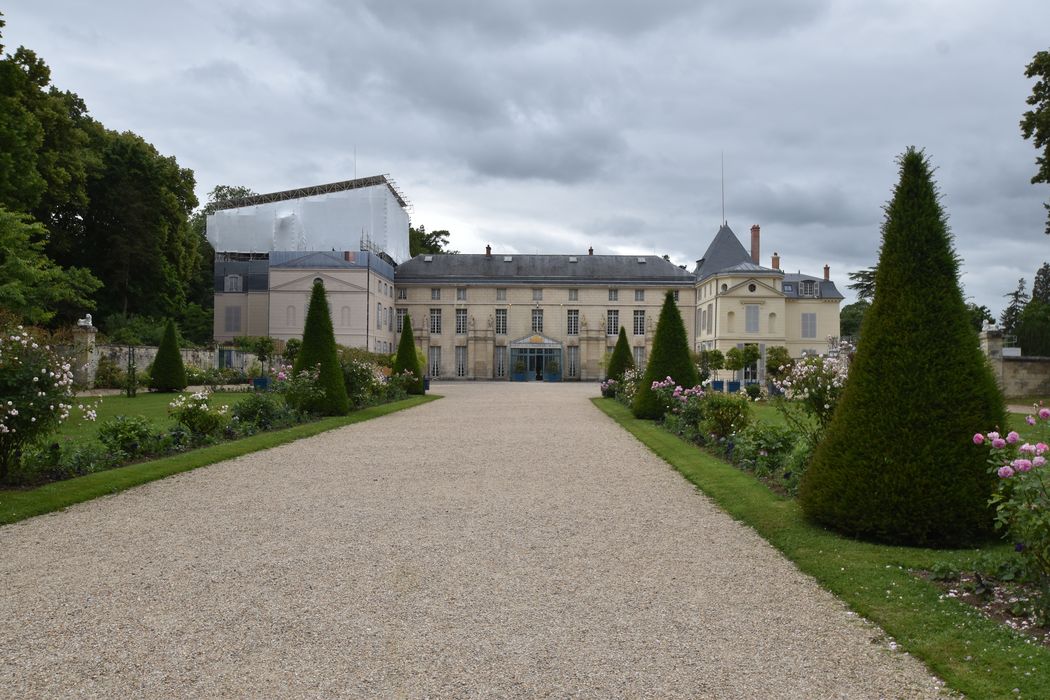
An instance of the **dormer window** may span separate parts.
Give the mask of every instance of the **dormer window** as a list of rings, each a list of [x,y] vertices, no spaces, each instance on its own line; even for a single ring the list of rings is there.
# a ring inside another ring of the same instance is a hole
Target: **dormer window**
[[[242,276],[238,274],[232,274],[224,276],[224,292],[239,292],[243,291],[242,286]]]
[[[813,280],[802,280],[800,283],[799,292],[800,296],[805,296],[812,297],[816,296],[816,282]]]

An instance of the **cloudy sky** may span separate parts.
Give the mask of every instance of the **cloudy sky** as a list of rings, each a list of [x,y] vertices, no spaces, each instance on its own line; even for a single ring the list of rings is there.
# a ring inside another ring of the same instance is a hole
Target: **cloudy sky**
[[[999,314],[1005,293],[1050,257],[1050,239],[1042,233],[1049,188],[1030,184],[1036,152],[1017,127],[1032,88],[1023,71],[1036,51],[1050,49],[1050,2],[1013,0],[1006,3],[957,0],[767,0],[533,1],[335,0],[172,0],[166,3],[36,0],[5,9],[7,51],[21,44],[37,51],[51,67],[55,84],[84,98],[92,115],[110,128],[134,131],[196,173],[200,199],[217,184],[240,184],[262,192],[349,179],[358,176],[389,172],[413,204],[412,223],[451,230],[454,249],[479,253],[488,242],[498,251],[541,252],[657,253],[691,265],[703,252],[722,220],[720,162],[724,153],[725,216],[744,244],[753,223],[763,226],[763,264],[776,249],[786,269],[819,273],[826,262],[845,293],[846,273],[874,264],[882,212],[896,179],[895,157],[910,144],[925,148],[933,162],[964,267],[964,292]]]

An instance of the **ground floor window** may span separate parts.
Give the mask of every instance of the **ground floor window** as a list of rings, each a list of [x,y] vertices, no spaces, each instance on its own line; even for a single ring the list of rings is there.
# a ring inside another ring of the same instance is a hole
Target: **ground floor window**
[[[633,348],[633,353],[635,368],[640,372],[644,371],[646,359],[646,348],[643,346],[637,346]]]
[[[578,377],[579,347],[578,346],[567,346],[566,376],[574,378]]]
[[[396,332],[400,334],[403,330],[403,324],[406,313],[406,309],[402,308],[397,309],[396,324]]]
[[[464,346],[457,346],[455,349],[455,373],[457,377],[465,377],[467,374],[467,348]]]
[[[500,378],[506,377],[507,351],[507,347],[496,347],[495,350],[494,366],[495,370],[495,377]]]
[[[635,310],[633,313],[633,334],[636,336],[641,336],[645,335],[645,310]]]
[[[438,346],[430,346],[428,353],[428,372],[431,377],[439,377],[441,370],[441,348]]]

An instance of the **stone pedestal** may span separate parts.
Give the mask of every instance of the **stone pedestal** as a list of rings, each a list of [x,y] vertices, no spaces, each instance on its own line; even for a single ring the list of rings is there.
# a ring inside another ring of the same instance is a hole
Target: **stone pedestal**
[[[75,384],[79,387],[92,388],[98,360],[96,350],[96,341],[97,329],[89,323],[76,325],[72,330],[73,342],[73,355],[71,361]]]

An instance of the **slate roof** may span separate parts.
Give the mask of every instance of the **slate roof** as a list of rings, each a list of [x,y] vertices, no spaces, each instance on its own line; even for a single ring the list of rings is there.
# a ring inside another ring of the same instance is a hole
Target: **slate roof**
[[[742,244],[727,224],[723,224],[700,260],[695,271],[696,278],[699,282],[718,273],[733,272],[745,272],[759,275],[772,273],[780,275],[778,271],[755,264],[752,260],[750,253]]]
[[[691,285],[695,279],[693,274],[658,256],[588,255],[531,255],[494,253],[490,256],[482,254],[447,254],[419,255],[397,267],[395,278],[397,283],[452,281],[463,284],[500,282],[510,284],[529,284],[550,283],[630,285],[635,284],[672,284]]]
[[[373,269],[389,278],[394,278],[394,267],[376,255],[363,251],[353,251],[348,253],[341,251],[272,251],[269,255],[269,266],[280,268],[309,269],[324,269],[369,268]]]

